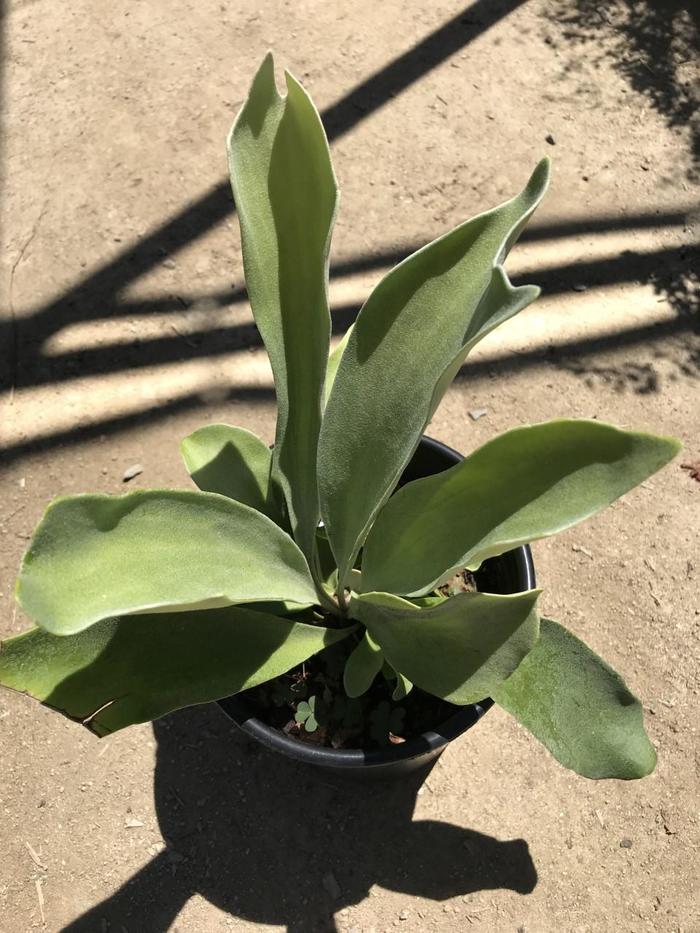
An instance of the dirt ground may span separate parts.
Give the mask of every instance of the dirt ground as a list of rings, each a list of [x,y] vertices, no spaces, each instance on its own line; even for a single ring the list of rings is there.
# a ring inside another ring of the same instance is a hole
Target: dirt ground
[[[273,438],[274,402],[271,379],[244,297],[238,232],[225,177],[224,136],[266,49],[305,82],[324,113],[342,192],[331,291],[338,333],[349,323],[370,286],[410,249],[517,191],[542,153],[554,158],[553,188],[509,265],[516,279],[542,284],[542,300],[482,344],[438,411],[429,432],[465,452],[507,427],[557,416],[593,417],[679,436],[686,446],[682,462],[700,459],[698,12],[690,1],[480,0],[472,4],[269,2],[78,0],[70,4],[17,0],[3,5],[2,376],[0,636],[27,625],[12,603],[13,583],[22,551],[47,501],[57,494],[93,490],[122,493],[125,468],[144,467],[130,487],[187,485],[178,439],[205,422],[228,420]],[[499,709],[449,749],[424,784],[349,786],[275,758],[236,734],[216,707],[197,707],[101,741],[19,695],[0,694],[0,929],[5,933],[39,930],[211,933],[218,930],[421,931],[695,933],[699,932],[700,487],[678,461],[599,517],[533,549],[547,613],[569,625],[620,670],[644,702],[647,725],[660,757],[657,772],[644,781],[591,783],[566,771]]]

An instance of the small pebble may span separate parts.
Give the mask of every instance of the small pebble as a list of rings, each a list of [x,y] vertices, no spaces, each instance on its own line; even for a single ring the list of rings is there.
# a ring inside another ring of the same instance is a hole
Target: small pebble
[[[140,464],[135,464],[125,469],[122,479],[123,482],[127,482],[139,475],[143,472],[143,466]]]
[[[399,914],[399,920],[404,921],[408,920],[410,915],[408,910],[404,909]]]
[[[588,287],[587,285],[581,283],[577,283],[572,286],[572,287],[575,292],[583,292],[587,291]]]
[[[624,837],[620,842],[620,847],[623,848],[628,849],[632,847],[633,843],[631,839],[627,837]]]
[[[482,409],[477,409],[469,410],[468,413],[469,417],[474,421],[476,421],[488,414],[488,409],[484,408]]]
[[[545,140],[548,144],[553,146],[556,145],[556,141],[553,135],[551,133],[546,135]]]

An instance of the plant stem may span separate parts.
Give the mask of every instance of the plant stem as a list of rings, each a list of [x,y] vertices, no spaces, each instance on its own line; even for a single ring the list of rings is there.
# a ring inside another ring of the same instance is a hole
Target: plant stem
[[[347,600],[345,594],[345,589],[344,585],[338,587],[337,596],[338,604],[343,615],[347,615],[348,611],[348,605]]]
[[[347,613],[342,611],[342,607],[338,605],[325,588],[322,579],[317,542],[314,540],[310,563],[311,574],[315,584],[319,602],[323,609],[342,619]]]

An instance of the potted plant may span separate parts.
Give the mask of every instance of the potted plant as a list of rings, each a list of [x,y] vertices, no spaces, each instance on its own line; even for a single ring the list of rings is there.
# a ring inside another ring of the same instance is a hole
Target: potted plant
[[[204,426],[183,441],[184,462],[200,491],[146,490],[119,496],[88,494],[57,499],[47,508],[23,559],[15,595],[36,627],[5,641],[0,652],[0,683],[29,694],[101,736],[188,705],[218,700],[260,740],[332,767],[397,768],[435,754],[495,700],[527,727],[564,765],[588,777],[638,778],[653,770],[656,755],[644,731],[641,705],[613,670],[559,623],[540,617],[528,542],[553,534],[597,512],[665,465],[680,448],[676,440],[623,430],[592,420],[561,420],[515,428],[463,458],[422,436],[442,396],[476,342],[538,297],[535,286],[512,287],[503,267],[505,257],[546,191],[550,165],[543,159],[518,196],[466,222],[401,262],[377,285],[338,347],[329,356],[328,252],[337,203],[337,187],[320,118],[302,87],[288,73],[286,97],[276,90],[272,57],[266,56],[229,137],[229,159],[251,306],[272,365],[279,408],[273,449],[246,430],[224,425]],[[224,699],[246,691],[247,704]]]

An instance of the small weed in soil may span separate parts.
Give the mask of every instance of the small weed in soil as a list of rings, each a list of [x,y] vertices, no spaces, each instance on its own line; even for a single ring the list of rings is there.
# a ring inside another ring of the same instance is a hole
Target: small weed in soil
[[[459,708],[414,687],[400,702],[392,699],[396,681],[380,673],[369,690],[359,698],[348,698],[343,687],[343,674],[345,663],[356,642],[351,637],[327,649],[286,674],[242,694],[260,720],[302,741],[333,748],[375,748],[402,742],[440,724]]]

